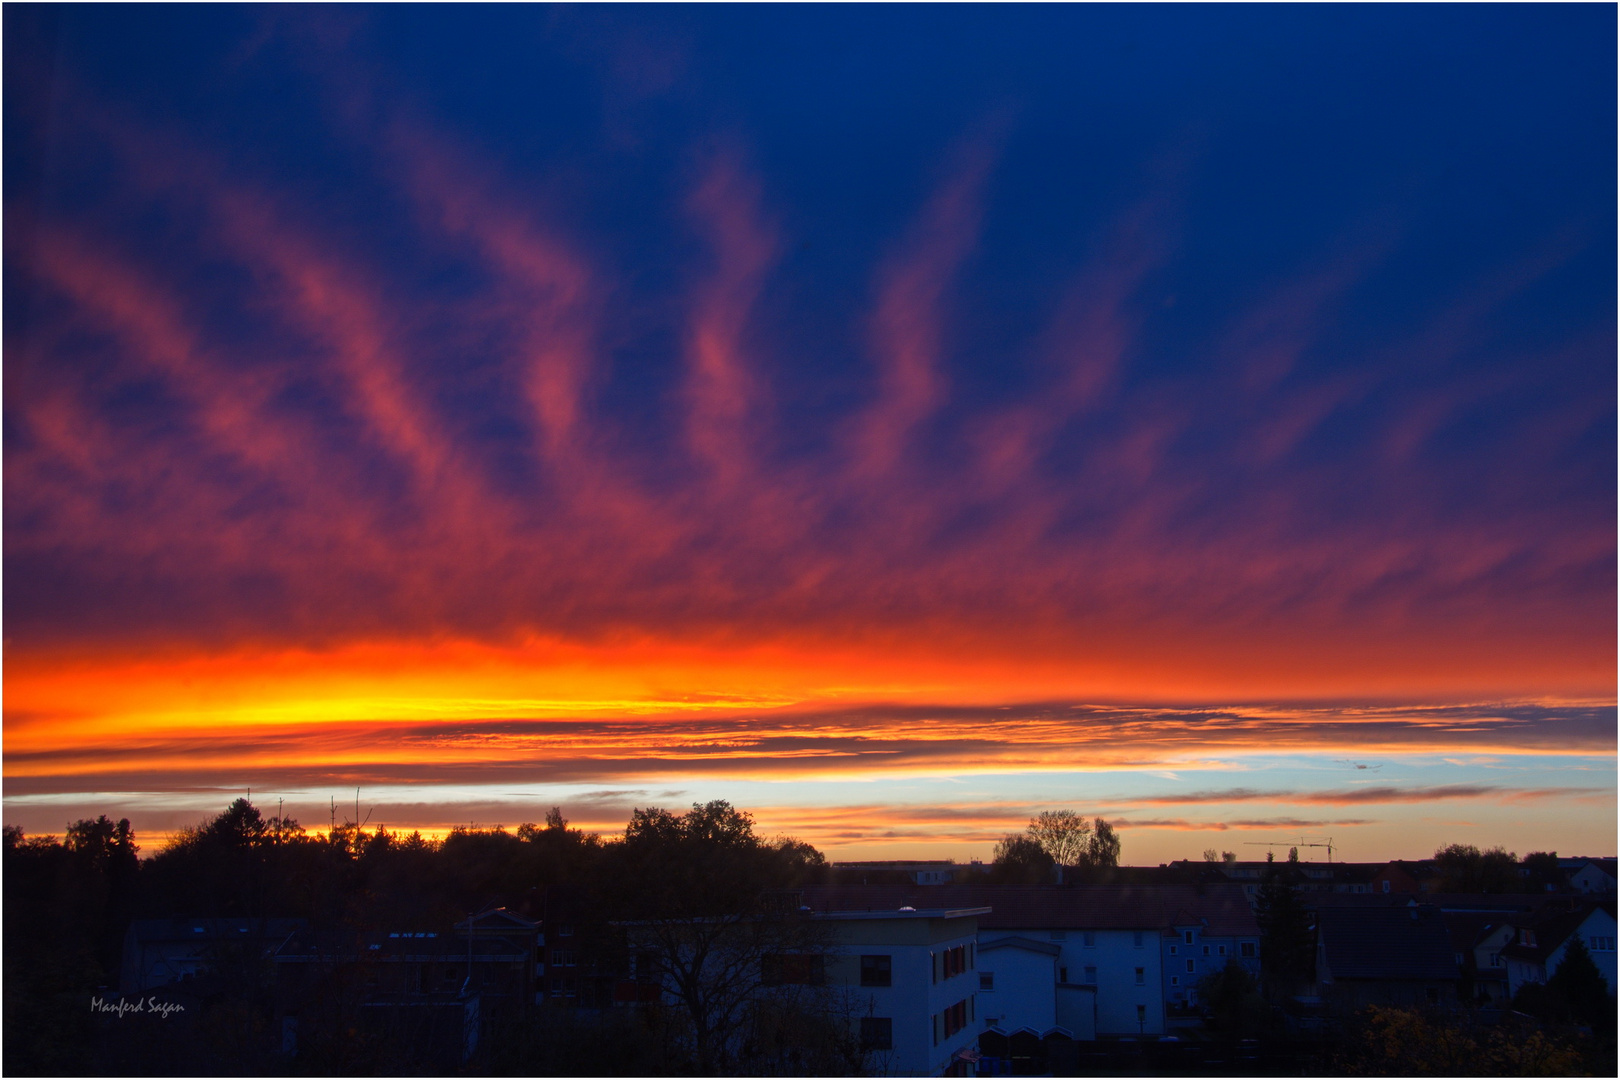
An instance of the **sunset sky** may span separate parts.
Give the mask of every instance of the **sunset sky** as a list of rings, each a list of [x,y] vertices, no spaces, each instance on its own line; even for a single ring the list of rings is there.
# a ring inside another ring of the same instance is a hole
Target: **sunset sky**
[[[1611,6],[72,7],[4,6],[4,818],[35,833],[100,813],[131,818],[147,849],[243,793],[324,829],[332,800],[394,830],[539,821],[554,803],[582,828],[620,831],[632,808],[725,798],[838,858],[979,857],[1038,810],[1066,807],[1114,820],[1131,864],[1331,835],[1337,859],[1423,857],[1449,841],[1608,856],[1616,852],[1616,10]]]

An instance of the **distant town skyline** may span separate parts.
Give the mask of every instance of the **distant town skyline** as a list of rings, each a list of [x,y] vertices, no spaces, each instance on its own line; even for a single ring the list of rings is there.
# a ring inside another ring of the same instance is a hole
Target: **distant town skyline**
[[[95,7],[5,9],[5,821],[38,833],[105,812],[157,839],[248,793],[318,829],[356,799],[390,830],[538,822],[554,804],[582,829],[618,832],[634,808],[725,800],[839,858],[980,857],[1040,810],[1065,807],[1117,823],[1128,863],[1151,864],[1303,834],[1330,834],[1344,859],[1420,858],[1451,842],[1605,856],[1616,852],[1616,135],[1612,7]]]

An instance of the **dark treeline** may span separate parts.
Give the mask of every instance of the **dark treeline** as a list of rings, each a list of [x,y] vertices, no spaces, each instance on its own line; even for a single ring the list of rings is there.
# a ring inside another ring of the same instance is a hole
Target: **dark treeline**
[[[774,893],[825,877],[826,861],[811,845],[756,836],[750,817],[719,801],[683,814],[637,809],[622,836],[609,841],[571,827],[555,808],[545,822],[508,829],[456,829],[440,840],[343,823],[319,835],[238,799],[220,815],[178,835],[144,860],[127,821],[80,821],[63,837],[26,837],[14,826],[5,829],[4,876],[5,1072],[14,1075],[145,1071],[122,1044],[137,1027],[98,1022],[87,1003],[117,995],[125,936],[132,920],[171,917],[305,920],[314,931],[450,931],[473,913],[502,907],[540,922],[548,902],[564,896],[580,942],[595,955],[615,960],[613,924],[624,921],[756,910]],[[187,1039],[196,1057],[154,1059],[151,1072],[285,1071],[286,1063],[257,1060],[254,1045],[233,1045],[230,1030]],[[504,1040],[499,1051],[509,1059],[481,1057],[479,1069],[538,1072],[536,1057],[560,1048],[533,1044],[553,1019],[523,1024],[524,1038]],[[555,1060],[551,1072],[678,1070],[679,1062],[652,1059],[622,1038],[608,1040],[627,1060]],[[196,988],[231,1014],[254,1006],[241,984]],[[306,1061],[308,1071],[376,1071],[376,1062]],[[267,1043],[264,1031],[248,1031],[237,1042]]]
[[[799,840],[760,838],[749,815],[718,801],[680,813],[636,809],[622,834],[607,839],[572,828],[555,808],[543,822],[506,829],[455,829],[440,841],[346,822],[316,834],[239,798],[219,815],[184,831],[144,859],[128,821],[102,818],[71,823],[64,837],[28,837],[12,826],[4,832],[4,1069],[10,1075],[117,1074],[397,1074],[456,1070],[490,1074],[854,1074],[864,1060],[828,999],[752,998],[765,957],[816,952],[815,927],[783,905],[799,886],[839,879],[819,851]],[[550,927],[564,921],[581,955],[579,996],[487,1014],[481,1021],[492,1033],[473,1056],[449,1062],[413,1058],[402,1032],[368,1034],[354,1019],[352,987],[328,984],[321,1006],[331,1012],[319,1038],[304,1031],[295,1057],[278,1048],[271,965],[261,957],[222,958],[213,973],[186,984],[185,1014],[168,1019],[97,1015],[89,1002],[118,999],[126,934],[135,919],[301,920],[313,933],[430,932],[449,937],[468,916],[501,908]],[[1263,976],[1255,980],[1234,963],[1203,985],[1205,1039],[1292,1048],[1287,1070],[1376,1075],[1606,1073],[1613,1063],[1614,1000],[1579,947],[1546,986],[1530,985],[1515,1004],[1522,1026],[1477,1031],[1442,1017],[1377,1009],[1301,1048],[1298,1030],[1284,1031],[1281,1004],[1309,987],[1315,972],[1315,932],[1294,861],[1278,862],[1256,896]],[[1105,823],[1060,810],[1043,815],[998,845],[996,862],[972,874],[986,884],[1109,881],[1118,871],[1119,839]],[[1452,846],[1433,860],[1447,889],[1504,892],[1523,881],[1512,854]],[[664,986],[687,985],[675,1006],[656,1009],[606,1009],[585,983],[650,973]],[[730,982],[684,969],[694,952],[735,950],[747,946],[747,977]],[[1556,858],[1531,856],[1531,872],[1557,874]]]

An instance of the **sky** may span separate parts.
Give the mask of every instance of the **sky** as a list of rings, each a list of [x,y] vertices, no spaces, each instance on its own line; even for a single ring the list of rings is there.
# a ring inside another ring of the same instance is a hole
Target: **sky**
[[[837,858],[980,858],[1039,810],[1069,808],[1115,822],[1128,864],[1332,837],[1336,859],[1420,858],[1451,842],[1612,856],[1616,847],[1616,10],[1602,5],[268,7],[5,5],[4,18],[4,820],[37,833],[98,813],[130,817],[148,850],[244,793],[315,828],[358,815],[390,829],[513,826],[558,805],[574,825],[613,834],[636,808],[723,798]]]

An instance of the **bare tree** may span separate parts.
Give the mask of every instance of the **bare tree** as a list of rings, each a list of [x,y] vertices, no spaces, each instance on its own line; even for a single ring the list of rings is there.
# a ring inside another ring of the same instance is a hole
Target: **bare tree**
[[[659,810],[636,810],[622,844],[615,845],[622,871],[638,880],[639,909],[623,925],[638,977],[654,979],[677,1004],[687,1030],[695,1070],[705,1076],[733,1071],[747,1054],[767,1016],[776,1018],[765,1026],[778,1033],[809,1029],[815,1025],[783,1023],[784,1015],[815,1016],[820,1010],[827,940],[825,928],[799,909],[792,887],[820,854],[793,840],[768,843],[754,835],[751,818],[722,801],[696,806],[685,816]]]
[[[1025,832],[1045,850],[1059,867],[1079,865],[1087,852],[1093,826],[1082,815],[1070,810],[1044,811],[1029,822]]]

